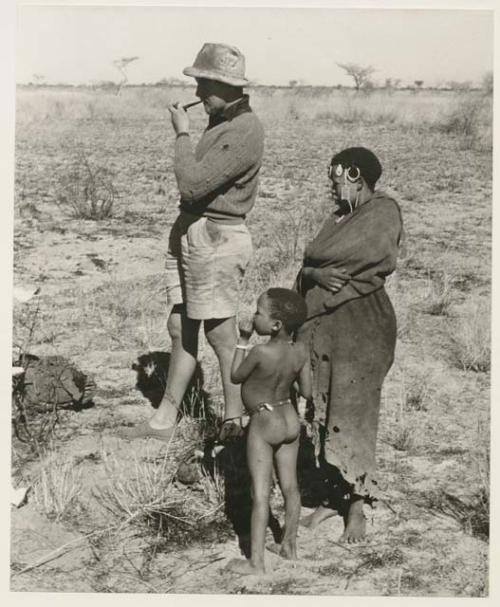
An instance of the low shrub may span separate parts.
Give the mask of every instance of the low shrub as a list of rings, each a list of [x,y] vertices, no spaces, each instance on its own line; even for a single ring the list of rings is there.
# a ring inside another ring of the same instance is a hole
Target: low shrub
[[[113,184],[111,171],[104,166],[93,165],[85,153],[79,152],[76,157],[68,173],[60,176],[56,188],[56,200],[59,206],[68,212],[74,219],[101,220],[112,216],[114,203],[118,192]]]

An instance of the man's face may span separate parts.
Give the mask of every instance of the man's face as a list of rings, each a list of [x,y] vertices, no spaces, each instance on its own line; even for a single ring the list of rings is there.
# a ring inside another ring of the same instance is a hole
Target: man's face
[[[223,88],[219,82],[212,80],[201,78],[196,78],[197,83],[196,96],[200,98],[203,102],[204,108],[207,114],[211,115],[220,113],[225,107],[227,103],[221,95]]]

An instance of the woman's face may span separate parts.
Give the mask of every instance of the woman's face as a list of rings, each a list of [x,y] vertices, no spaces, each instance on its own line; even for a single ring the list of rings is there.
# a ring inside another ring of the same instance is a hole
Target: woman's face
[[[356,204],[358,196],[362,186],[360,173],[357,167],[344,168],[341,164],[335,164],[330,167],[329,174],[332,185],[332,196],[336,205],[340,206],[341,201],[348,201],[352,206]]]

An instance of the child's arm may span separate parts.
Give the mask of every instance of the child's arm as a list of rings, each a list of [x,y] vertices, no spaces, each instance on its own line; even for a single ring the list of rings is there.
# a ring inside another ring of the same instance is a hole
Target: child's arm
[[[308,400],[312,399],[312,374],[311,369],[310,358],[308,354],[306,354],[304,364],[300,372],[298,380],[299,392],[302,396]]]
[[[258,353],[259,347],[255,346],[245,358],[245,350],[238,348],[235,349],[231,371],[231,381],[236,384],[243,383],[250,375],[257,365],[260,357]],[[237,344],[243,346],[248,344],[241,343],[241,337]]]
[[[256,363],[250,352],[249,356],[245,359],[245,354],[249,347],[249,340],[253,332],[253,324],[247,320],[241,320],[239,323],[239,334],[240,336],[234,353],[231,371],[231,380],[233,383],[240,384],[248,377],[255,366]]]

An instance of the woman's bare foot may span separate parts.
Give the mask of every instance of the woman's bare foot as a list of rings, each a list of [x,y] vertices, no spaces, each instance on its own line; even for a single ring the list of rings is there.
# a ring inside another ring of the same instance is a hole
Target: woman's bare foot
[[[315,529],[320,523],[329,518],[336,515],[337,511],[323,506],[319,506],[314,512],[301,519],[300,522],[301,525],[310,529]]]
[[[366,519],[363,510],[363,499],[358,499],[351,502],[347,516],[345,530],[340,539],[341,542],[354,543],[364,540],[366,536]]]
[[[242,559],[231,559],[226,566],[226,570],[243,575],[261,575],[265,573],[264,566],[258,567],[252,564],[250,560]]]

